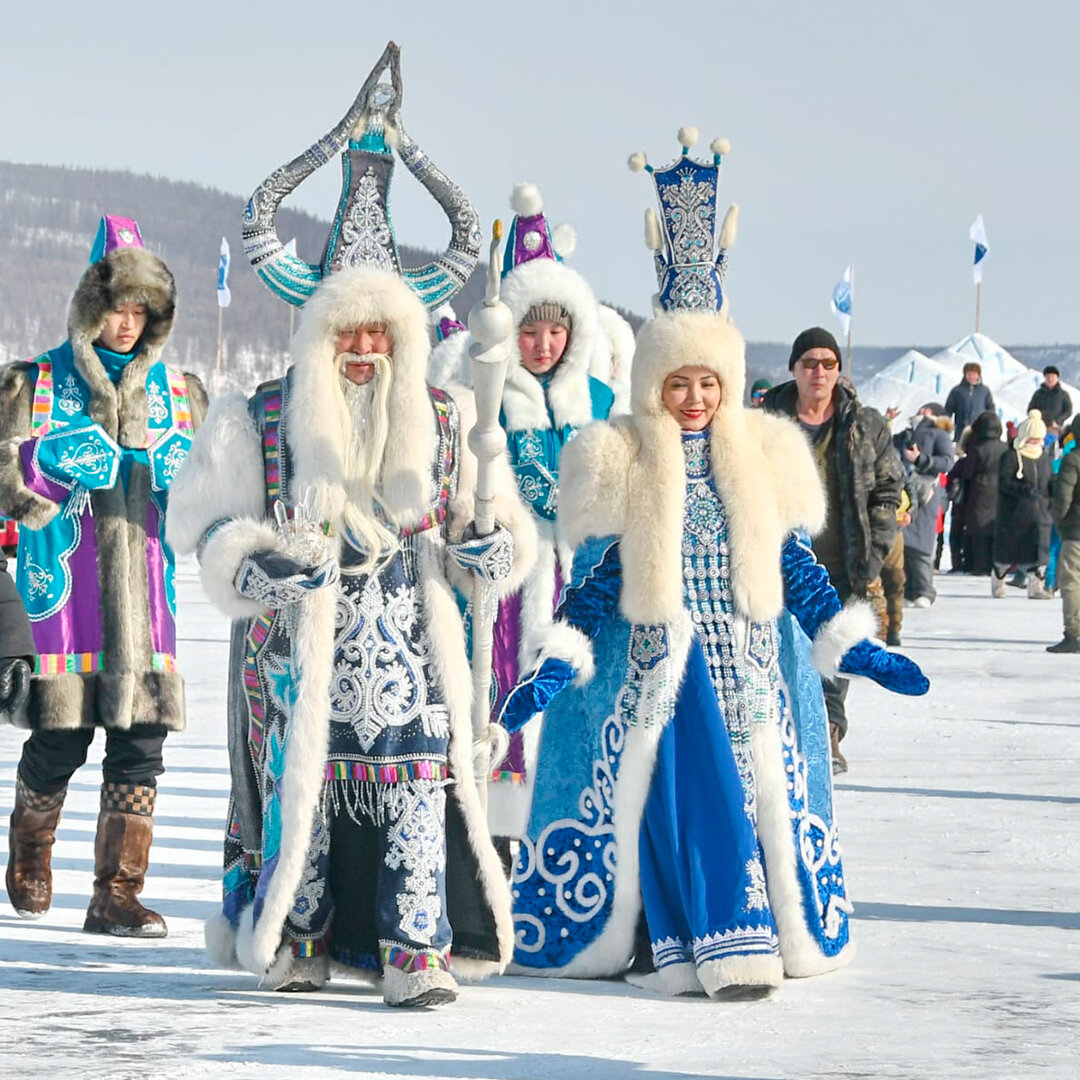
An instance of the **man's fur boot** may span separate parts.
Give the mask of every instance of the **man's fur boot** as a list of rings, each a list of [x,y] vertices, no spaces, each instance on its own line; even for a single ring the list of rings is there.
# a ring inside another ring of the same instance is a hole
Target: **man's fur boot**
[[[427,1007],[443,1005],[454,1001],[457,997],[458,985],[449,971],[436,967],[406,972],[388,963],[384,969],[383,996],[386,1005],[398,1007]]]
[[[49,910],[52,895],[51,852],[67,788],[53,794],[42,794],[31,790],[17,776],[15,803],[9,826],[9,855],[5,878],[6,889],[10,901],[18,916],[31,919],[39,918]]]
[[[1045,581],[1044,572],[1032,571],[1027,575],[1027,595],[1029,599],[1040,599],[1044,600],[1053,599],[1053,592],[1046,588]]]
[[[152,838],[156,789],[147,786],[106,782],[101,788],[101,805],[95,843],[95,877],[93,894],[83,927],[84,931],[124,937],[158,938],[167,936],[167,927],[161,915],[144,907],[137,898],[143,887]]]

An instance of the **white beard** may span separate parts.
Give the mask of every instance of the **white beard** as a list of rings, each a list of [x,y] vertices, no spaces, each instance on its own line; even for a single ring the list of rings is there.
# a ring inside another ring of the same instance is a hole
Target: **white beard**
[[[388,401],[393,378],[390,358],[380,354],[368,357],[375,365],[375,374],[369,382],[358,385],[339,374],[339,383],[344,399],[346,429],[344,433],[345,456],[342,464],[346,498],[343,516],[349,542],[367,556],[357,570],[369,573],[397,548],[396,534],[379,520],[374,510],[389,425]],[[339,371],[344,358],[338,357]]]

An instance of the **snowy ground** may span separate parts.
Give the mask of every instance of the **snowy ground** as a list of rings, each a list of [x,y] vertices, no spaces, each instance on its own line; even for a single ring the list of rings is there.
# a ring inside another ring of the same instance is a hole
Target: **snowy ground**
[[[193,577],[181,580],[181,661],[188,678],[189,728],[168,742],[146,900],[167,917],[171,935],[160,943],[99,939],[80,932],[91,883],[101,737],[72,784],[55,848],[55,904],[44,920],[24,923],[0,899],[0,1078],[184,1078],[323,1078],[349,1075],[522,1080],[865,1077],[886,1078],[1078,1078],[1080,1070],[1080,658],[1045,654],[1044,645],[1061,637],[1060,602],[1030,602],[1013,588],[1005,601],[991,601],[987,580],[939,578],[941,597],[934,610],[906,612],[905,646],[934,679],[930,697],[912,703],[859,683],[848,696],[853,729],[845,745],[852,768],[837,794],[859,951],[851,968],[829,977],[789,982],[770,1002],[733,1004],[655,997],[617,982],[580,983],[507,978],[465,989],[457,1004],[424,1014],[388,1011],[374,991],[337,982],[319,994],[284,997],[257,990],[253,976],[206,967],[200,923],[217,905],[220,840],[228,786],[223,721],[227,627],[206,604]],[[10,807],[21,732],[0,729],[0,807]]]

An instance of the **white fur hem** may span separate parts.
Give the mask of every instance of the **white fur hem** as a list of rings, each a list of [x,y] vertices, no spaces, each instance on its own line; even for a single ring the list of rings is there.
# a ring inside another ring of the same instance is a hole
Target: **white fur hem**
[[[836,675],[845,653],[858,642],[874,636],[877,626],[871,606],[864,601],[851,601],[837,614],[820,626],[814,638],[812,656],[815,669],[826,678]]]
[[[576,672],[575,683],[580,686],[586,685],[593,679],[595,672],[595,660],[591,641],[583,632],[561,621],[554,623],[544,631],[540,644],[539,664],[548,658],[560,659],[572,665]]]
[[[223,912],[219,911],[207,919],[204,925],[205,950],[209,961],[217,967],[229,969],[241,969],[236,954],[236,934]]]
[[[731,956],[705,962],[697,967],[697,977],[705,991],[711,996],[728,987],[737,986],[765,986],[775,988],[782,984],[784,976],[784,966],[779,956],[760,954],[743,956]]]
[[[202,584],[208,598],[223,614],[232,619],[252,618],[265,614],[268,609],[262,604],[243,596],[236,590],[234,582],[242,561],[256,551],[280,549],[281,545],[279,534],[267,521],[250,518],[238,518],[220,527],[207,542],[200,558],[200,572]]]

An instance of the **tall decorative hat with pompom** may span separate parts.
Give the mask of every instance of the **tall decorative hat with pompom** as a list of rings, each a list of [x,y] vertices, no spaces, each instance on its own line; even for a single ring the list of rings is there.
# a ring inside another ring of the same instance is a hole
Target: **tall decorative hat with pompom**
[[[502,274],[504,276],[518,266],[536,259],[547,259],[559,262],[573,253],[576,246],[576,231],[570,223],[562,223],[551,230],[543,210],[543,198],[537,184],[529,182],[515,183],[511,199],[511,206],[516,215],[510,227],[505,248]]]
[[[699,141],[697,128],[683,127],[677,132],[682,154],[674,162],[662,168],[654,168],[640,151],[632,155],[628,162],[632,171],[647,171],[654,181],[661,211],[659,218],[652,208],[646,211],[645,228],[647,246],[653,251],[659,287],[656,302],[664,311],[681,310],[723,311],[725,305],[724,282],[728,250],[733,246],[739,209],[734,203],[728,210],[721,228],[717,231],[720,170],[723,158],[731,150],[728,140],[719,138],[711,142],[712,162],[699,161],[689,156],[691,148]]]

